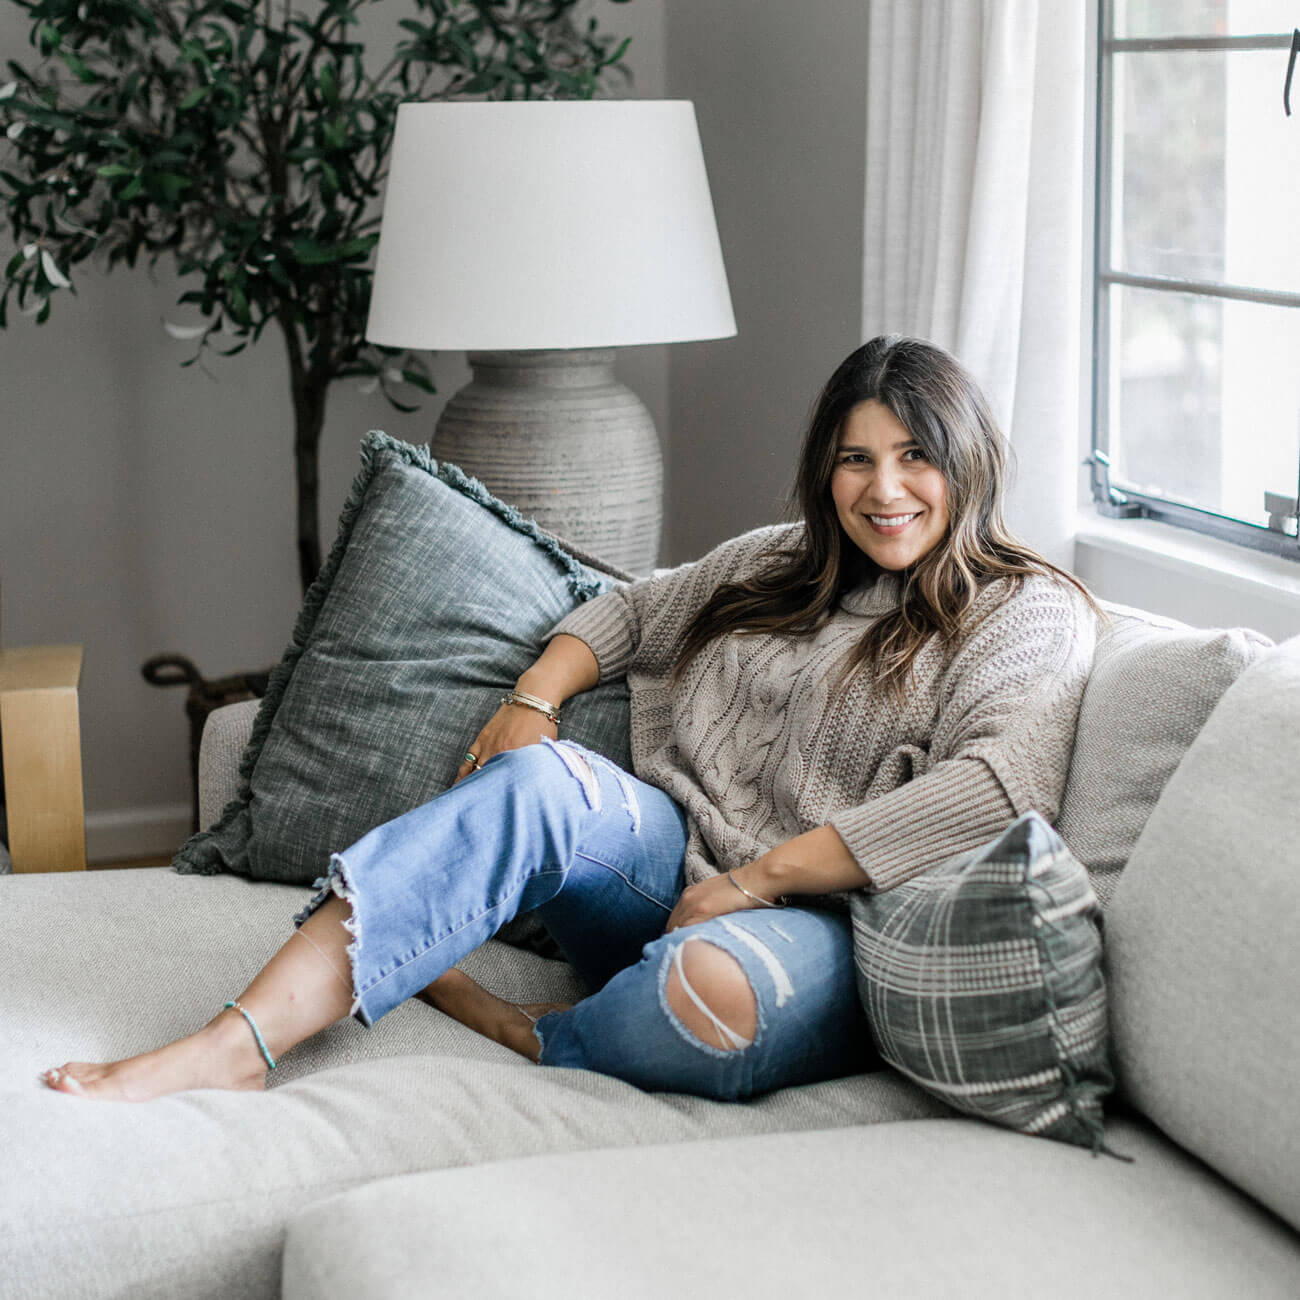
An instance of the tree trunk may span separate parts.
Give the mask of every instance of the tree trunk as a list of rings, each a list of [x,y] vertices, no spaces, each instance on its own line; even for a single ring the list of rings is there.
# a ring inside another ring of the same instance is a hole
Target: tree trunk
[[[301,587],[304,595],[321,568],[321,550],[319,526],[319,447],[324,421],[331,372],[328,366],[309,362],[291,315],[284,311],[277,320],[285,341],[289,365],[294,421],[294,455],[296,491],[297,546]],[[327,347],[321,354],[328,357]]]
[[[297,500],[297,547],[301,585],[304,595],[321,568],[321,549],[319,525],[319,447],[324,421],[329,380],[308,369],[298,367],[290,363],[294,413],[294,454]]]

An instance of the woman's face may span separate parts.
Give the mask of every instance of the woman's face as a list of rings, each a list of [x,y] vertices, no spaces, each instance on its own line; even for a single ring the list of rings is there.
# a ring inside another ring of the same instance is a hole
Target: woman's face
[[[943,540],[949,524],[946,483],[939,469],[929,462],[901,422],[880,402],[870,399],[853,407],[842,423],[830,488],[840,525],[853,543],[883,570],[898,571],[913,565]]]

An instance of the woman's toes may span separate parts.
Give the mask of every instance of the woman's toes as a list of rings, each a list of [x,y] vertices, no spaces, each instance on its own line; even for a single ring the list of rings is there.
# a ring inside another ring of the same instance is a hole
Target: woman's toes
[[[51,1089],[77,1093],[84,1091],[82,1082],[74,1071],[72,1062],[65,1065],[48,1070],[41,1076],[44,1081]]]

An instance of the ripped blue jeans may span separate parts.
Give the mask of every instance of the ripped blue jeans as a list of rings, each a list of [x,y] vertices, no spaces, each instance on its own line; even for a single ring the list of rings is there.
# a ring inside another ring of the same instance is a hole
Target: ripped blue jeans
[[[295,920],[299,925],[333,892],[351,903],[353,1014],[367,1026],[438,977],[521,912],[535,910],[593,994],[566,1011],[547,1013],[535,1025],[542,1065],[590,1068],[644,1088],[732,1099],[861,1071],[875,1061],[855,985],[848,915],[809,908],[741,911],[665,934],[664,925],[683,888],[686,818],[672,798],[578,745],[547,742],[496,755],[479,770],[428,803],[375,829],[331,861],[329,874],[316,883],[319,893]],[[736,959],[756,996],[757,1024],[752,1041],[721,1027],[728,1049],[697,1038],[670,1007],[665,987],[674,968],[682,979],[681,948],[691,942],[710,942]]]

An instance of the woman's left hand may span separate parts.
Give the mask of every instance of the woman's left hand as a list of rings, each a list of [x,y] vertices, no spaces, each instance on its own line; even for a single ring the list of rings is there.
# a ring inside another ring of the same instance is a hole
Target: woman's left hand
[[[665,932],[706,921],[729,913],[759,908],[763,905],[750,899],[733,884],[724,873],[687,887],[682,893],[667,922]],[[761,897],[769,897],[760,887],[756,871],[757,863],[751,863],[735,871],[747,889]]]

